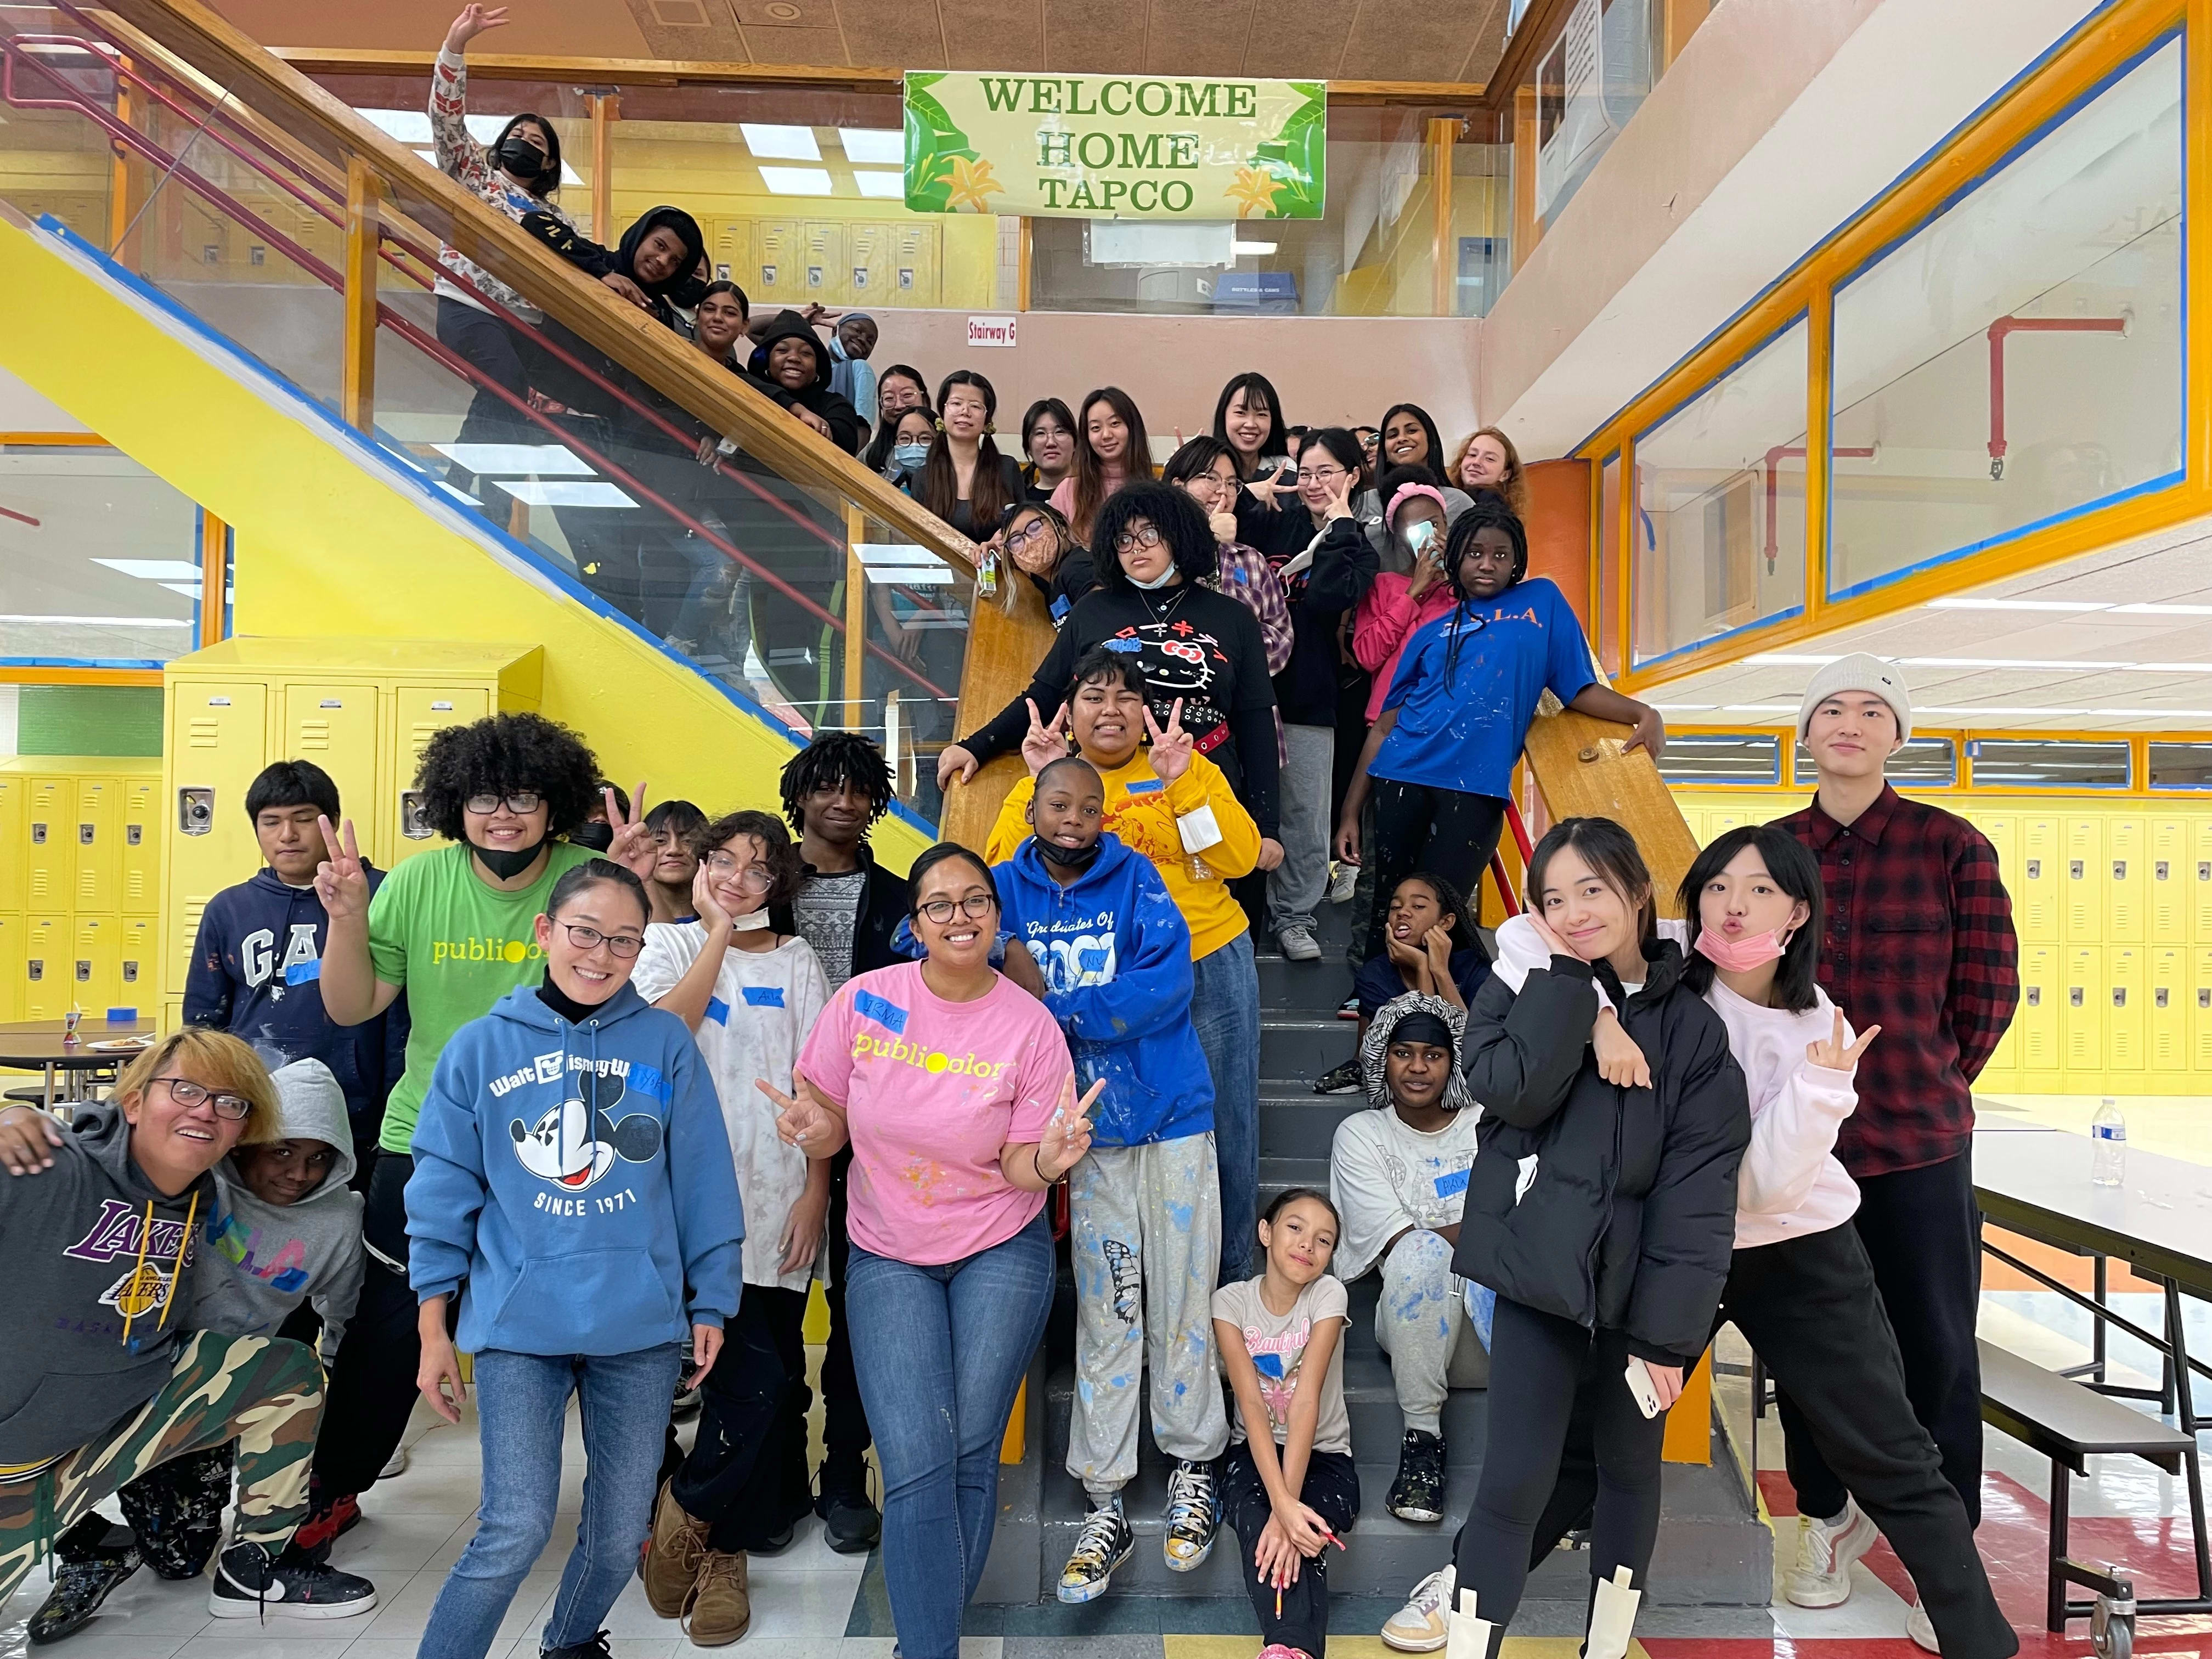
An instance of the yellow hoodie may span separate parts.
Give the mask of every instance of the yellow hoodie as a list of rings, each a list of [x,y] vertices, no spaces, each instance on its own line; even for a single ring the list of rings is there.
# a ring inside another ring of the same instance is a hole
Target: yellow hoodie
[[[1192,933],[1194,960],[1205,957],[1247,930],[1246,915],[1225,884],[1255,869],[1261,838],[1256,823],[1233,793],[1223,772],[1204,756],[1193,754],[1186,772],[1171,785],[1163,783],[1151,767],[1148,751],[1141,746],[1121,768],[1100,771],[1105,785],[1104,827],[1130,848],[1153,861]],[[994,864],[1011,857],[1031,831],[1024,816],[1034,793],[1034,779],[1024,777],[1010,792],[988,839],[985,857]],[[1200,853],[1187,853],[1180,821],[1210,807],[1219,839]]]

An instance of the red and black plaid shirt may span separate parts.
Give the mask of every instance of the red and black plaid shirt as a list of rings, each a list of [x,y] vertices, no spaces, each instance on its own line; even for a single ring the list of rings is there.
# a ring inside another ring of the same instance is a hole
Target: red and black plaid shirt
[[[1970,1084],[1986,1064],[2011,1021],[2018,1000],[2018,944],[1995,849],[1963,819],[1886,788],[1851,825],[1840,825],[1815,802],[1778,822],[1814,853],[1821,866],[1827,906],[1816,977],[1856,1029],[1883,1028],[1857,1068],[1858,1109],[1842,1125],[1836,1152],[1853,1176],[1873,1176],[1938,1163],[1966,1151],[1974,1122]]]

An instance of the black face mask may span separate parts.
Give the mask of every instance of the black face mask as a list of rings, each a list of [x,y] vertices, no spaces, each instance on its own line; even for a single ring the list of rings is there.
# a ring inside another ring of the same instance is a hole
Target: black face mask
[[[586,822],[571,832],[568,838],[573,843],[587,848],[596,853],[604,854],[611,849],[614,835],[612,825],[603,820]]]
[[[1054,866],[1079,872],[1088,869],[1097,861],[1103,851],[1103,841],[1095,841],[1088,847],[1079,849],[1067,848],[1038,836],[1036,839],[1042,857]]]
[[[501,881],[511,880],[523,872],[543,852],[546,842],[544,839],[525,849],[509,850],[488,848],[471,843],[475,856],[495,878]]]
[[[501,141],[495,153],[495,158],[501,167],[514,179],[538,183],[547,170],[548,157],[545,149],[518,135],[511,134]]]

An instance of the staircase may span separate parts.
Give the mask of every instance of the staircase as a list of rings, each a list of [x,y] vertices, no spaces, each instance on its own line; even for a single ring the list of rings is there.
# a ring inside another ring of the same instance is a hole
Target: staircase
[[[1443,1412],[1448,1466],[1445,1521],[1432,1526],[1398,1522],[1383,1509],[1404,1431],[1388,1363],[1373,1334],[1379,1279],[1372,1273],[1352,1285],[1343,1376],[1361,1486],[1361,1516],[1329,1569],[1335,1595],[1399,1598],[1446,1559],[1478,1483],[1486,1426],[1487,1392],[1455,1389]],[[1318,933],[1326,952],[1321,963],[1295,965],[1271,954],[1258,960],[1262,1006],[1261,1109],[1261,1202],[1291,1184],[1326,1188],[1333,1134],[1345,1115],[1368,1109],[1363,1095],[1315,1096],[1313,1079],[1355,1052],[1355,1024],[1334,1017],[1350,980],[1344,962],[1349,907],[1325,904]],[[1073,1392],[1072,1284],[1064,1273],[1060,1303],[1047,1340],[1042,1399],[1032,1412],[1029,1453],[1022,1468],[1005,1469],[1000,1530],[981,1600],[1022,1601],[1029,1560],[1037,1561],[1035,1599],[1047,1601],[1082,1525],[1086,1494],[1064,1467]],[[1725,1441],[1716,1434],[1712,1464],[1667,1467],[1665,1518],[1654,1564],[1651,1601],[1660,1606],[1766,1606],[1771,1589],[1771,1535],[1742,1496],[1742,1483]],[[1206,1563],[1188,1575],[1167,1571],[1160,1553],[1170,1463],[1151,1442],[1148,1410],[1140,1437],[1139,1474],[1122,1494],[1138,1547],[1115,1577],[1109,1595],[1241,1597],[1244,1595],[1236,1537],[1226,1530]],[[1588,1591],[1587,1570],[1574,1551],[1557,1552],[1530,1580],[1528,1601],[1572,1608],[1557,1627],[1577,1626]]]

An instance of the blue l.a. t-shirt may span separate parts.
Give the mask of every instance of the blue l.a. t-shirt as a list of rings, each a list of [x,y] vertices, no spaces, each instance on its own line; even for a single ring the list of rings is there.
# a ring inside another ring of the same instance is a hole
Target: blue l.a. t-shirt
[[[1544,689],[1566,704],[1594,681],[1589,650],[1577,619],[1557,585],[1541,577],[1522,580],[1487,602],[1462,605],[1415,630],[1403,652],[1382,708],[1399,710],[1397,721],[1370,766],[1371,776],[1500,799],[1510,795],[1510,779]]]

